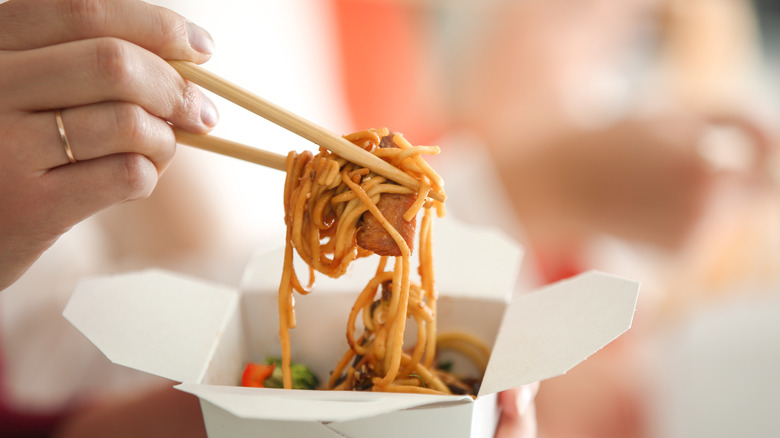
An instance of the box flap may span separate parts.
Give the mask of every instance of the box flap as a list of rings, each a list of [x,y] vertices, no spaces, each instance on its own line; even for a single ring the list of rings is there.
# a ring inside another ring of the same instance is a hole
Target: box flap
[[[506,234],[494,228],[469,225],[448,216],[434,221],[433,227],[434,263],[437,289],[442,296],[461,296],[503,301],[510,300],[516,284],[524,249]],[[284,248],[255,254],[247,265],[242,281],[241,290],[245,292],[276,293],[282,270]],[[319,273],[316,278],[316,293],[350,290],[360,291],[373,276],[376,269],[376,257],[354,261],[347,274],[335,280]],[[304,283],[308,278],[308,268],[295,254],[296,270]],[[418,256],[415,251],[412,259],[414,273],[417,265]]]
[[[177,389],[193,394],[225,410],[238,417],[284,421],[329,422],[346,421],[375,416],[401,410],[425,406],[439,406],[474,402],[472,398],[467,396],[449,396],[348,391],[289,390],[281,389],[205,385],[184,383],[176,386]]]
[[[591,271],[546,287],[536,292],[516,298],[508,307],[491,356],[480,391],[480,395],[487,394],[561,375],[616,338],[630,328],[638,297],[639,283],[599,272]]]
[[[345,438],[345,436],[329,428],[327,424],[316,422],[284,421],[240,418],[201,398],[200,402],[207,434],[209,438],[298,438],[302,437],[311,438]]]
[[[434,221],[433,239],[436,286],[441,295],[453,297],[474,297],[504,301],[510,300],[516,287],[524,249],[507,234],[497,228],[489,227],[479,227],[461,222],[450,216]]]
[[[372,417],[338,422],[297,421],[293,420],[269,420],[238,417],[204,399],[200,399],[208,436],[212,438],[258,438],[262,437],[283,438],[395,438],[399,437],[416,438],[447,438],[460,437],[483,438],[493,437],[498,419],[499,412],[495,396],[489,396],[472,403],[463,403],[449,406],[445,409],[438,406],[429,408],[410,409],[390,412]]]
[[[448,438],[457,437],[486,438],[494,436],[498,419],[499,411],[495,396],[490,396],[470,403],[466,403],[450,406],[445,410],[438,407],[423,407],[387,413],[380,416],[343,422],[333,422],[326,424],[329,428],[339,433],[341,437],[358,438]]]
[[[80,331],[113,362],[180,382],[200,382],[230,316],[237,311],[238,291],[158,270],[149,270],[136,273],[113,276],[89,278],[81,280],[63,312],[64,317]]]

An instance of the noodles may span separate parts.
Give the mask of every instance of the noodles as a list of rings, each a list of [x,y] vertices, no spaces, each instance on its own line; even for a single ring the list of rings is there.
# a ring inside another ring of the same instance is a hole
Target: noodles
[[[433,368],[436,349],[436,293],[434,285],[432,238],[432,219],[435,212],[444,215],[443,205],[428,196],[432,192],[443,194],[443,179],[422,159],[421,154],[437,154],[438,147],[412,145],[399,134],[390,134],[387,129],[373,129],[344,136],[348,140],[385,160],[420,181],[419,192],[403,187],[322,149],[316,155],[306,152],[288,155],[284,196],[287,231],[283,273],[278,298],[284,388],[291,388],[289,330],[296,327],[293,292],[307,294],[314,283],[315,271],[334,278],[341,276],[353,260],[380,253],[376,274],[358,295],[348,318],[346,335],[349,348],[337,364],[326,386],[330,389],[447,393],[451,392],[445,380],[453,380]],[[422,210],[419,233],[419,284],[411,282],[411,259],[416,216]],[[293,267],[294,252],[309,265],[309,279],[304,288]],[[414,348],[404,351],[404,335],[409,317],[415,321],[417,338]],[[369,227],[369,220],[379,224],[374,230]]]

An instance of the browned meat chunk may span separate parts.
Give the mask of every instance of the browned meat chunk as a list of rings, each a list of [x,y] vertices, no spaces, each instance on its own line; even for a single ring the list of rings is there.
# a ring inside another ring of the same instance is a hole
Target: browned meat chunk
[[[395,133],[390,133],[389,135],[382,137],[379,144],[379,148],[398,148],[399,146],[395,144],[393,140],[393,135],[394,137]]]
[[[389,222],[401,235],[411,250],[413,246],[416,224],[416,219],[408,222],[403,219],[403,214],[412,206],[416,199],[416,194],[402,194],[386,193],[381,195],[380,199],[377,204],[379,210]],[[389,233],[385,230],[380,222],[369,212],[365,212],[363,216],[361,225],[357,232],[357,244],[362,248],[373,252],[381,256],[400,256],[402,252]]]
[[[409,222],[403,220],[403,214],[414,204],[417,194],[399,194],[385,193],[380,196],[377,207],[390,224],[399,232],[412,251],[416,225],[416,218]],[[370,212],[365,212],[362,216],[362,223],[357,232],[357,244],[362,248],[373,252],[381,256],[400,256],[401,252],[399,247],[382,225]],[[382,138],[379,147],[384,148],[395,148],[399,147],[393,142],[394,132]]]

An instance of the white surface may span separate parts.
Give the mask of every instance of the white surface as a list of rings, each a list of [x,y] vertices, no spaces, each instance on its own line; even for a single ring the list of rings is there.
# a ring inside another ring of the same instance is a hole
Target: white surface
[[[399,437],[410,438],[445,437],[477,437],[486,438],[494,436],[496,422],[486,422],[488,427],[481,429],[476,425],[486,418],[497,417],[496,402],[495,397],[481,401],[451,406],[444,409],[435,406],[390,413],[378,417],[362,419],[349,422],[334,423],[327,425],[331,429],[337,431],[345,437],[356,438],[395,438]],[[481,403],[487,408],[489,412],[482,412],[474,409]]]
[[[225,329],[227,318],[237,310],[238,293],[234,290],[159,271],[151,270],[132,274],[86,279],[80,282],[62,314],[113,362],[163,377],[182,382],[200,382]]]
[[[202,399],[222,408],[234,415],[243,418],[255,418],[284,421],[323,422],[348,421],[421,406],[470,403],[472,399],[467,396],[439,396],[435,395],[337,391],[291,390],[264,388],[252,388],[190,384],[181,384],[176,388],[196,395]]]
[[[396,438],[400,436],[407,438],[456,437],[469,433],[471,438],[488,438],[493,436],[498,419],[495,396],[488,396],[473,403],[454,405],[443,409],[436,407],[391,412],[373,417],[341,422],[310,422],[250,419],[237,417],[208,401],[200,400],[206,419],[206,428],[210,437],[251,438],[267,437],[280,438],[345,438]]]
[[[588,272],[566,280],[561,281],[536,292],[517,298],[511,304],[504,319],[480,391],[480,395],[495,392],[561,375],[609,343],[630,328],[638,296],[639,283],[597,272]]]
[[[298,438],[302,437],[311,438],[344,438],[344,436],[328,428],[325,424],[316,422],[284,421],[273,421],[257,419],[246,419],[237,417],[207,401],[201,400],[201,407],[203,412],[207,434],[211,438],[219,437],[234,438]]]

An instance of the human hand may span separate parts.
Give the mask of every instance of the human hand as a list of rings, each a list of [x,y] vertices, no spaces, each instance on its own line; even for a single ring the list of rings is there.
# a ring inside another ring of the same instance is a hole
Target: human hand
[[[0,5],[0,135],[0,291],[14,282],[59,236],[81,220],[111,205],[148,196],[173,156],[176,143],[170,125],[198,133],[206,133],[217,123],[215,106],[191,83],[183,80],[164,59],[181,59],[201,63],[209,59],[214,44],[207,32],[171,11],[136,0],[11,0]],[[58,129],[57,114],[60,109],[63,128]],[[66,154],[65,137],[73,155]]]
[[[206,438],[206,431],[198,398],[165,384],[159,387],[152,387],[125,394],[105,397],[74,409],[65,416],[51,436],[55,438],[96,438],[100,437],[129,438],[139,437],[152,438],[177,437]]]
[[[539,382],[529,384],[498,393],[498,403],[501,409],[501,414],[497,428],[495,438],[532,438],[536,436],[537,428],[534,400],[539,388]]]
[[[538,144],[499,148],[496,152],[499,170],[529,235],[543,239],[552,236],[568,239],[577,236],[607,234],[634,241],[639,241],[666,248],[675,248],[682,244],[704,212],[716,174],[708,162],[697,150],[709,123],[705,118],[691,115],[669,114],[663,116],[626,120],[605,129],[595,130],[572,129]]]

